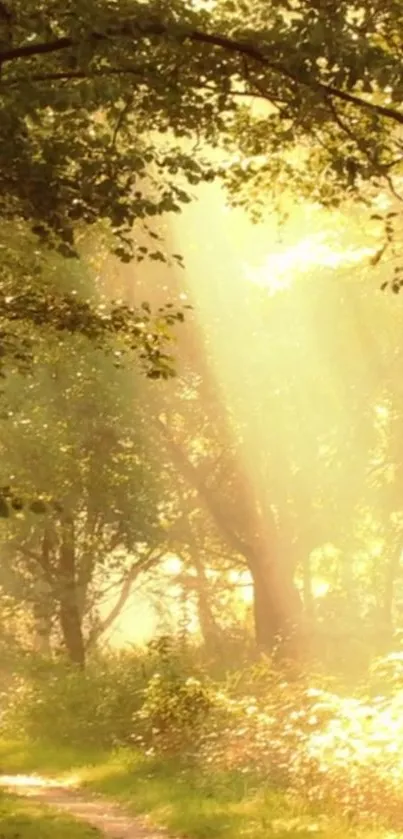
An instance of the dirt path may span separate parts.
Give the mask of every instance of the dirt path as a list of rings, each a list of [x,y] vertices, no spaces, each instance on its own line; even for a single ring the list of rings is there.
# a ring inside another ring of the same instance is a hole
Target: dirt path
[[[0,786],[23,797],[42,802],[47,805],[64,812],[102,831],[106,839],[168,839],[167,833],[161,829],[156,829],[150,826],[145,819],[133,817],[118,805],[93,794],[85,794],[76,787],[70,784],[35,776],[17,776],[0,776]]]

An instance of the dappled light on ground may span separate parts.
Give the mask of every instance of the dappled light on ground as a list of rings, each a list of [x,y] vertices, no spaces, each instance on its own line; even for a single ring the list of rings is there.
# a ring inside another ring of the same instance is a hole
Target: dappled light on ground
[[[18,775],[0,775],[0,787],[22,789],[27,792],[31,789],[35,791],[42,789],[49,789],[70,788],[75,786],[79,780],[78,776],[63,777],[55,779],[38,775]]]

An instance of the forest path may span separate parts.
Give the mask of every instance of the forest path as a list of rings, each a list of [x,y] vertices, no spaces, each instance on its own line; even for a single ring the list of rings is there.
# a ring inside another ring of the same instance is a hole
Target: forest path
[[[118,805],[102,797],[92,793],[84,793],[78,786],[66,781],[38,776],[14,775],[16,776],[0,776],[0,786],[11,793],[37,801],[67,814],[101,831],[106,839],[167,839],[167,834],[163,829],[151,827],[144,818],[134,817]]]

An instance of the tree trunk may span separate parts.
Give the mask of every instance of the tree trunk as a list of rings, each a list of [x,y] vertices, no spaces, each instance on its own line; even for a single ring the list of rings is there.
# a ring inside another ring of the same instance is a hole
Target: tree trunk
[[[52,536],[52,532],[47,522],[45,522],[41,548],[41,552],[39,557],[37,578],[34,585],[33,617],[34,621],[34,642],[35,648],[41,655],[48,656],[51,654],[51,645],[52,619],[54,611],[54,607],[53,590],[51,572],[51,556],[53,544]]]
[[[59,559],[60,583],[59,603],[60,613],[60,623],[64,644],[70,660],[74,664],[84,669],[85,663],[85,650],[83,638],[77,588],[76,571],[74,529],[74,521],[72,516],[66,515],[62,518],[61,527],[62,534]]]
[[[313,622],[315,615],[314,600],[312,586],[312,580],[311,557],[308,550],[304,552],[302,563],[303,589],[303,600],[305,613],[309,621]]]
[[[34,602],[33,607],[34,629],[34,644],[36,651],[42,655],[47,656],[51,655],[52,612],[50,603],[45,603],[43,597],[39,600]]]
[[[189,459],[186,452],[172,437],[164,421],[157,419],[156,423],[162,432],[172,454],[183,475],[197,491],[201,500],[212,517],[221,535],[236,553],[244,557],[253,578],[255,595],[255,622],[257,643],[264,649],[272,651],[276,648],[283,658],[297,659],[299,655],[298,630],[301,620],[301,600],[293,579],[293,572],[289,564],[279,561],[280,552],[278,535],[274,521],[262,515],[254,495],[250,493],[247,477],[238,465],[238,481],[234,493],[237,503],[228,510],[214,491],[207,486],[203,477]]]
[[[270,653],[276,653],[280,657],[294,659],[299,655],[302,605],[300,597],[292,578],[287,573],[287,569],[279,569],[269,565],[265,559],[254,556],[247,558],[253,581],[254,599],[254,618],[256,643],[260,649]]]
[[[197,576],[196,584],[197,606],[199,623],[204,643],[207,649],[214,649],[220,641],[220,630],[216,622],[211,605],[208,587],[204,564],[196,550],[192,557]]]
[[[393,611],[394,601],[395,583],[399,573],[402,554],[402,547],[400,537],[396,544],[390,548],[390,558],[387,566],[385,580],[384,596],[381,605],[381,625],[378,629],[378,635],[380,643],[380,651],[383,652],[388,649],[393,636],[394,628]]]

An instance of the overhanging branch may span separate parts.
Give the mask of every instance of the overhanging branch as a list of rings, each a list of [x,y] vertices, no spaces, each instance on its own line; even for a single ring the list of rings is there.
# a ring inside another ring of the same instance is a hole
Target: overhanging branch
[[[269,57],[266,51],[246,40],[233,39],[224,35],[206,32],[193,28],[155,20],[148,21],[128,20],[115,27],[111,27],[103,33],[90,32],[84,40],[88,43],[101,43],[115,39],[139,39],[152,36],[162,38],[167,37],[176,39],[180,43],[186,41],[217,48],[225,52],[251,60],[300,86],[350,104],[361,110],[365,110],[399,124],[403,124],[403,112],[363,99],[356,95],[314,78],[306,77],[302,78],[282,64]],[[60,53],[79,46],[83,42],[70,37],[63,37],[47,42],[31,43],[7,49],[0,53],[0,66],[19,59],[27,59]]]

